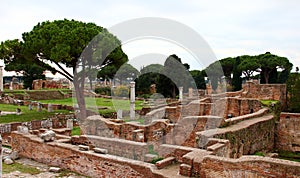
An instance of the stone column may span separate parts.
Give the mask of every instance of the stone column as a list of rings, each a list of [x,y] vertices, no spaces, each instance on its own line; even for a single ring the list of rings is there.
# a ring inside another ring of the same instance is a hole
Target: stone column
[[[0,92],[4,91],[3,90],[3,66],[0,66]]]
[[[37,103],[37,112],[41,112],[42,110],[42,104],[41,103]]]
[[[135,82],[130,82],[130,119],[135,119]]]
[[[179,101],[182,102],[183,100],[183,87],[179,87]]]
[[[67,126],[65,127],[72,129],[73,129],[73,119],[68,119],[67,122]]]
[[[189,98],[193,98],[193,88],[189,88]]]
[[[48,112],[53,112],[53,108],[52,104],[49,103],[48,106]]]
[[[123,114],[121,113],[123,113],[121,109],[120,108],[117,112],[117,119],[122,119]]]
[[[28,108],[30,110],[32,110],[32,103],[29,103]]]

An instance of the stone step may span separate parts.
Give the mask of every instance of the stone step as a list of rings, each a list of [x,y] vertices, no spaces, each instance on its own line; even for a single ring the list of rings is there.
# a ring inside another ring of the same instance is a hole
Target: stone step
[[[208,151],[210,151],[214,152],[219,149],[225,147],[226,145],[221,143],[217,143],[208,147],[207,148]]]
[[[156,162],[156,164],[155,164],[158,169],[162,169],[166,167],[175,163],[176,159],[175,157],[168,157],[160,161]]]
[[[168,178],[186,178],[186,176],[180,175],[179,172],[180,165],[177,163],[170,165],[163,169],[155,169],[154,172],[159,175],[161,175],[161,177]]]

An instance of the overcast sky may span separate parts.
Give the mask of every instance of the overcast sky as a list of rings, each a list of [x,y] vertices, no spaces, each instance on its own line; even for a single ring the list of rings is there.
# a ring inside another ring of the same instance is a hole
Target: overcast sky
[[[300,1],[294,0],[253,0],[249,1],[227,0],[165,0],[156,1],[126,0],[121,1],[105,0],[51,0],[47,1],[35,0],[19,1],[21,0],[0,0],[0,41],[17,38],[21,39],[21,33],[31,31],[33,26],[40,22],[48,20],[64,19],[64,18],[96,23],[98,25],[108,28],[123,21],[143,17],[161,17],[175,20],[192,28],[204,38],[210,46],[218,59],[246,54],[253,55],[264,53],[268,51],[274,54],[287,57],[295,66],[300,66],[300,11],[299,9]],[[134,50],[133,44],[124,46],[124,51],[128,54],[129,58],[134,59],[136,50]],[[148,41],[147,48],[162,49],[157,43]],[[184,62],[189,62],[189,56],[182,53],[178,52]],[[195,65],[191,62],[192,68],[197,69],[202,67]],[[174,53],[166,48],[164,53]],[[176,54],[177,48],[171,47]],[[0,64],[4,64],[1,60]]]

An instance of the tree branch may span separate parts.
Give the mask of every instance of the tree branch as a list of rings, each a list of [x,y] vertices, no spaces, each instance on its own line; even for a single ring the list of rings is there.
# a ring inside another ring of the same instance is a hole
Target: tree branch
[[[35,59],[36,64],[42,67],[47,70],[51,71],[52,72],[56,72],[62,75],[67,79],[72,82],[73,82],[73,77],[71,77],[64,73],[45,63],[41,61],[37,58],[38,59]]]
[[[71,74],[62,67],[58,62],[54,62],[65,74],[69,76],[69,78],[74,78]]]

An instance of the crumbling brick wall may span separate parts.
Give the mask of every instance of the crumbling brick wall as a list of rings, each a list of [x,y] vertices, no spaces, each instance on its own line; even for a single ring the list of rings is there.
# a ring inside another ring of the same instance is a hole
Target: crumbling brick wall
[[[286,105],[287,98],[286,91],[286,85],[284,84],[258,84],[254,82],[249,82],[251,81],[247,82],[243,86],[243,91],[241,96],[245,98],[253,98],[265,100],[276,100],[280,101],[284,108]]]
[[[289,178],[296,177],[300,177],[300,163],[284,160],[269,158],[265,157],[251,156],[244,156],[238,159],[224,158],[210,155],[205,157],[200,166],[200,177],[214,178],[217,177],[219,178],[236,177],[291,177]]]
[[[283,150],[295,152],[300,152],[300,113],[286,113],[284,112],[280,114],[280,120],[277,126],[276,135],[277,135],[276,140],[276,148],[280,150]]]
[[[41,139],[34,135],[26,134],[21,134],[17,132],[12,132],[12,148],[17,151],[18,151],[20,156],[32,159],[39,162],[47,164],[52,166],[56,166],[76,172],[86,176],[95,177],[134,177],[139,178],[150,177],[148,178],[154,177],[161,178],[165,176],[154,172],[155,168],[152,164],[120,157],[116,156],[102,154],[98,154],[91,151],[80,151],[78,147],[74,145],[62,143],[54,142],[48,142],[44,143]]]

